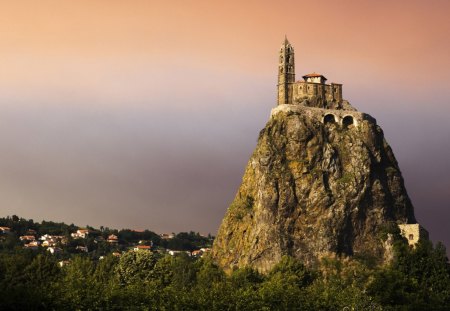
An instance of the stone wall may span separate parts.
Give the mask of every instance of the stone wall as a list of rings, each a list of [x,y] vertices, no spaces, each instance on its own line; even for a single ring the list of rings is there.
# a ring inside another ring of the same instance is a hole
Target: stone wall
[[[309,107],[300,104],[298,105],[279,105],[271,110],[271,117],[280,112],[285,112],[300,113],[305,115],[310,118],[315,119],[323,123],[330,121],[328,116],[332,116],[334,119],[334,123],[341,126],[350,125],[359,126],[360,122],[367,121],[370,123],[376,124],[376,120],[368,114],[353,110],[335,109],[327,109],[323,108]],[[353,123],[351,124],[345,122],[351,118]]]
[[[414,246],[422,239],[428,239],[428,233],[423,227],[418,224],[398,224],[399,228],[403,237],[407,239],[408,243],[410,246]]]
[[[322,98],[326,102],[331,102],[333,101],[339,103],[343,100],[342,95],[342,84],[334,84],[336,83],[327,84],[315,83],[302,81],[298,81],[293,84],[293,98],[292,102],[300,102],[307,98],[318,97]]]

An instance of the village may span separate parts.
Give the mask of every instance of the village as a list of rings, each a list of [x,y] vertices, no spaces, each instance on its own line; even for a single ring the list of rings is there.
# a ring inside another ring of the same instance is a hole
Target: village
[[[201,258],[210,252],[213,239],[212,235],[202,235],[194,232],[168,233],[157,234],[148,230],[135,230],[127,229],[117,230],[101,227],[97,229],[91,227],[83,228],[61,223],[45,222],[41,224],[15,216],[11,217],[0,218],[0,251],[22,251],[46,252],[58,258],[60,267],[69,264],[73,255],[89,256],[93,259],[101,260],[106,256],[110,255],[120,257],[127,252],[150,252],[162,254],[168,254],[172,256],[183,254],[190,257]],[[4,226],[5,222],[11,226]]]

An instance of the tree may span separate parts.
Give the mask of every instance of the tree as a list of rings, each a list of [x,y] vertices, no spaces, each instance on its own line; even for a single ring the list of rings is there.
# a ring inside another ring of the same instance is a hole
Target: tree
[[[122,255],[116,268],[116,273],[118,277],[120,284],[125,285],[140,282],[147,282],[151,280],[152,276],[153,269],[156,263],[159,256],[148,251],[144,250],[139,250],[137,251],[129,251]]]

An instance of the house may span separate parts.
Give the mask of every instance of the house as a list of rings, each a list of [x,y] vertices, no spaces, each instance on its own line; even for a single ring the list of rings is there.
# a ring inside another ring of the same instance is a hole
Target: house
[[[42,246],[47,247],[53,247],[57,245],[57,242],[53,239],[49,239],[47,240],[46,240],[42,242]]]
[[[76,233],[71,233],[71,236],[75,239],[83,238],[83,239],[87,238],[87,237],[89,234],[89,230],[87,229],[78,229]]]
[[[193,251],[192,252],[192,256],[197,257],[199,257],[204,253],[200,250],[195,250]]]
[[[24,245],[24,248],[28,249],[37,250],[39,245],[39,242],[37,241],[33,241],[29,243]]]
[[[26,236],[21,236],[18,238],[22,241],[34,241],[36,240],[35,236],[31,235],[24,235]]]
[[[166,240],[172,239],[176,236],[173,233],[169,234],[165,233],[161,233],[163,234],[160,234],[161,239]]]
[[[42,246],[46,247],[51,246],[56,246],[58,243],[63,245],[67,244],[67,238],[64,236],[54,236],[46,234],[45,234],[38,239],[42,241]]]
[[[11,229],[8,227],[0,227],[0,232],[6,234],[6,233],[10,233]]]
[[[35,247],[37,248],[39,246],[40,242],[38,241],[32,241],[28,243],[23,246],[30,248],[28,247]]]
[[[166,252],[170,254],[172,256],[179,255],[177,254],[185,253],[189,256],[191,256],[191,252],[187,251],[181,251],[171,250],[167,249]]]
[[[108,236],[107,242],[113,244],[117,244],[118,242],[118,237],[116,235],[112,234]]]
[[[149,251],[151,250],[151,246],[145,245],[138,245],[134,247],[134,251],[144,250]]]
[[[36,235],[37,234],[36,230],[32,229],[28,229],[26,233],[26,235]]]
[[[113,252],[112,255],[115,257],[121,257],[121,253],[117,252]]]
[[[202,257],[207,253],[211,251],[211,249],[209,248],[199,248],[201,249],[192,251],[192,256],[197,257]]]
[[[55,255],[53,254],[57,254],[62,252],[62,249],[57,247],[50,247],[46,250],[48,251],[52,254]]]
[[[48,234],[46,234],[42,235],[39,239],[39,240],[44,241],[51,238],[52,236]]]

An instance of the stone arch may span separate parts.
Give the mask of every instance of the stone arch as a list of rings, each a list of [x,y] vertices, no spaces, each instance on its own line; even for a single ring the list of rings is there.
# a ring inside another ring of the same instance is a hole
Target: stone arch
[[[337,121],[337,119],[335,115],[333,114],[326,114],[323,118],[323,123],[325,124],[329,124],[336,123]]]
[[[352,115],[346,115],[348,116],[344,116],[342,120],[342,124],[344,128],[348,128],[356,125],[356,121]]]

